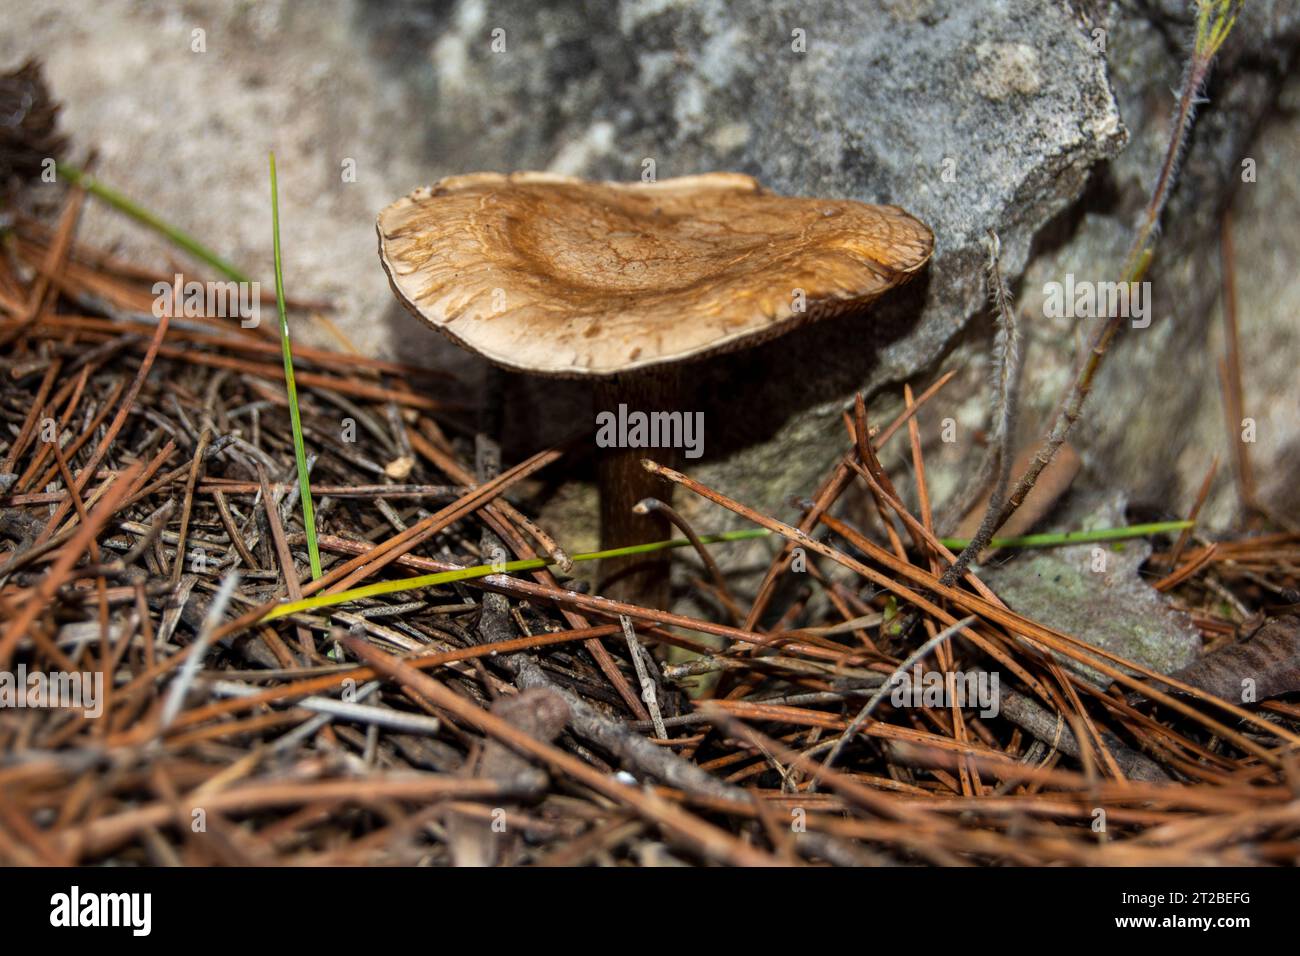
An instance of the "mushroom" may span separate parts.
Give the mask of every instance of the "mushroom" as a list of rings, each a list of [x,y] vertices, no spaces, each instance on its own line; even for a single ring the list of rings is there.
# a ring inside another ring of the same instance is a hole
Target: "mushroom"
[[[513,174],[477,173],[447,178],[396,201],[381,212],[377,222],[380,256],[394,292],[408,310],[462,346],[501,366],[536,375],[593,379],[597,412],[677,412],[679,363],[757,344],[802,324],[862,307],[920,270],[932,254],[931,230],[899,208],[842,200],[782,197],[766,192],[752,176],[717,172],[646,183],[593,182],[533,171]],[[679,448],[604,448],[598,459],[602,548],[642,543],[669,536],[662,514],[635,515],[632,509],[642,498],[669,494],[639,463],[647,453],[671,468]],[[605,594],[662,606],[667,596],[667,560],[661,552],[649,560],[606,562],[600,574],[619,579]]]

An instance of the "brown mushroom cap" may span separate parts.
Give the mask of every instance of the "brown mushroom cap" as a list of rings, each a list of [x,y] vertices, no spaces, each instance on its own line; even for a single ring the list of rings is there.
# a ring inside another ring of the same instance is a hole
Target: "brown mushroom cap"
[[[646,183],[593,182],[541,173],[507,174],[479,173],[448,178],[398,200],[380,213],[377,223],[381,259],[395,293],[411,311],[465,347],[498,364],[536,374],[576,377],[608,375],[756,344],[801,324],[866,304],[919,270],[932,255],[933,235],[925,225],[897,207],[838,200],[783,197],[769,194],[750,176],[719,172]],[[795,290],[804,291],[805,312],[794,312]]]

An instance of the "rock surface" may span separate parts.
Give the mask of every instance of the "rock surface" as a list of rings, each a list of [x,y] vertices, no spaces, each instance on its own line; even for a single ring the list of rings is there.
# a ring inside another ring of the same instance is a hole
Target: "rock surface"
[[[1138,573],[1153,549],[1147,541],[1136,540],[1108,545],[1081,545],[1026,552],[1007,564],[979,568],[976,573],[1016,612],[1162,674],[1172,673],[1196,661],[1201,648],[1201,636],[1189,618],[1176,610]],[[1078,499],[1063,509],[1052,531],[1097,530],[1124,524],[1122,497],[1103,503]],[[1065,665],[1076,670],[1104,689],[1112,682],[1108,676],[1062,655],[1056,655]]]
[[[720,168],[749,172],[780,192],[896,202],[930,223],[938,242],[929,274],[871,314],[837,320],[698,368],[696,401],[710,428],[699,476],[749,504],[788,516],[787,497],[808,492],[844,444],[839,412],[857,388],[874,395],[874,421],[898,411],[897,382],[926,383],[947,367],[960,373],[920,419],[933,495],[940,503],[979,463],[978,430],[988,423],[983,235],[997,229],[1027,338],[1021,439],[1036,440],[1067,380],[1082,324],[1043,317],[1042,285],[1064,277],[1112,279],[1163,150],[1190,19],[1185,4],[1040,3],[1035,0],[876,0],[870,3],[650,0],[611,2],[347,2],[204,6],[107,1],[84,7],[34,1],[7,12],[0,59],[7,68],[31,52],[42,55],[75,145],[99,150],[99,174],[257,273],[270,275],[266,150],[278,152],[287,280],[294,295],[337,301],[336,324],[363,351],[439,363],[476,382],[477,364],[408,317],[392,300],[374,252],[374,214],[408,189],[455,172],[528,168],[628,180],[653,167],[658,178]],[[1075,440],[1087,466],[1082,481],[1123,487],[1136,503],[1184,513],[1213,454],[1228,449],[1217,385],[1218,218],[1235,200],[1242,348],[1248,366],[1246,407],[1259,424],[1252,456],[1266,502],[1293,515],[1300,504],[1292,481],[1300,446],[1296,376],[1297,128],[1276,106],[1300,33],[1300,10],[1287,3],[1250,3],[1218,63],[1153,272],[1154,323],[1122,336]],[[512,379],[508,455],[565,437],[591,414],[585,387]],[[82,236],[168,268],[175,253],[107,210],[91,207]],[[553,495],[549,513],[575,548],[592,542],[595,501],[580,481]],[[1206,514],[1219,527],[1233,522],[1237,503],[1225,467]],[[727,514],[694,509],[703,528],[735,524]],[[942,419],[957,422],[957,441],[940,441]],[[1255,159],[1256,181],[1241,183],[1241,160]],[[884,459],[897,465],[902,441]],[[318,327],[302,337],[330,340]]]

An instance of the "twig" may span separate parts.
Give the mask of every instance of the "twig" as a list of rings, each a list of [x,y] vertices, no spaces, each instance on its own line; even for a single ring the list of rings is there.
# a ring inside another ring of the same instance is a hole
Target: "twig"
[[[533,738],[502,719],[464,699],[438,682],[357,638],[347,636],[343,642],[351,652],[382,674],[410,688],[429,701],[505,744],[522,755],[538,759],[620,804],[631,807],[648,820],[656,823],[708,857],[739,865],[766,865],[771,862],[768,856],[650,792],[628,786],[551,745]]]
[[[657,739],[667,740],[668,736],[658,702],[655,686],[649,675],[642,656],[644,652],[639,643],[631,619],[624,615],[619,618],[620,623],[641,691],[641,699],[646,704]]]
[[[236,570],[226,576],[205,615],[202,627],[183,666],[171,685],[154,733],[160,738],[175,719],[184,703],[184,698],[196,676],[201,662],[239,582],[239,575]]]
[[[1154,239],[1161,215],[1177,175],[1178,163],[1188,138],[1193,121],[1195,109],[1215,56],[1235,22],[1242,0],[1200,0],[1192,55],[1185,70],[1181,93],[1175,111],[1170,138],[1162,165],[1127,257],[1123,273],[1124,282],[1141,282],[1152,259]],[[1049,434],[1002,508],[995,525],[1000,528],[1022,503],[1080,416],[1099,369],[1125,317],[1117,313],[1109,317],[1093,342],[1086,360],[1062,403],[1061,408]]]

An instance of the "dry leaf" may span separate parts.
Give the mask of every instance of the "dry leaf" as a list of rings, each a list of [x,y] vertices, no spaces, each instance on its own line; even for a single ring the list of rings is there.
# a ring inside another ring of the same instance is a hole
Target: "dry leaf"
[[[1220,648],[1170,676],[1229,702],[1250,703],[1300,690],[1300,617],[1290,615],[1269,620],[1248,639]]]

